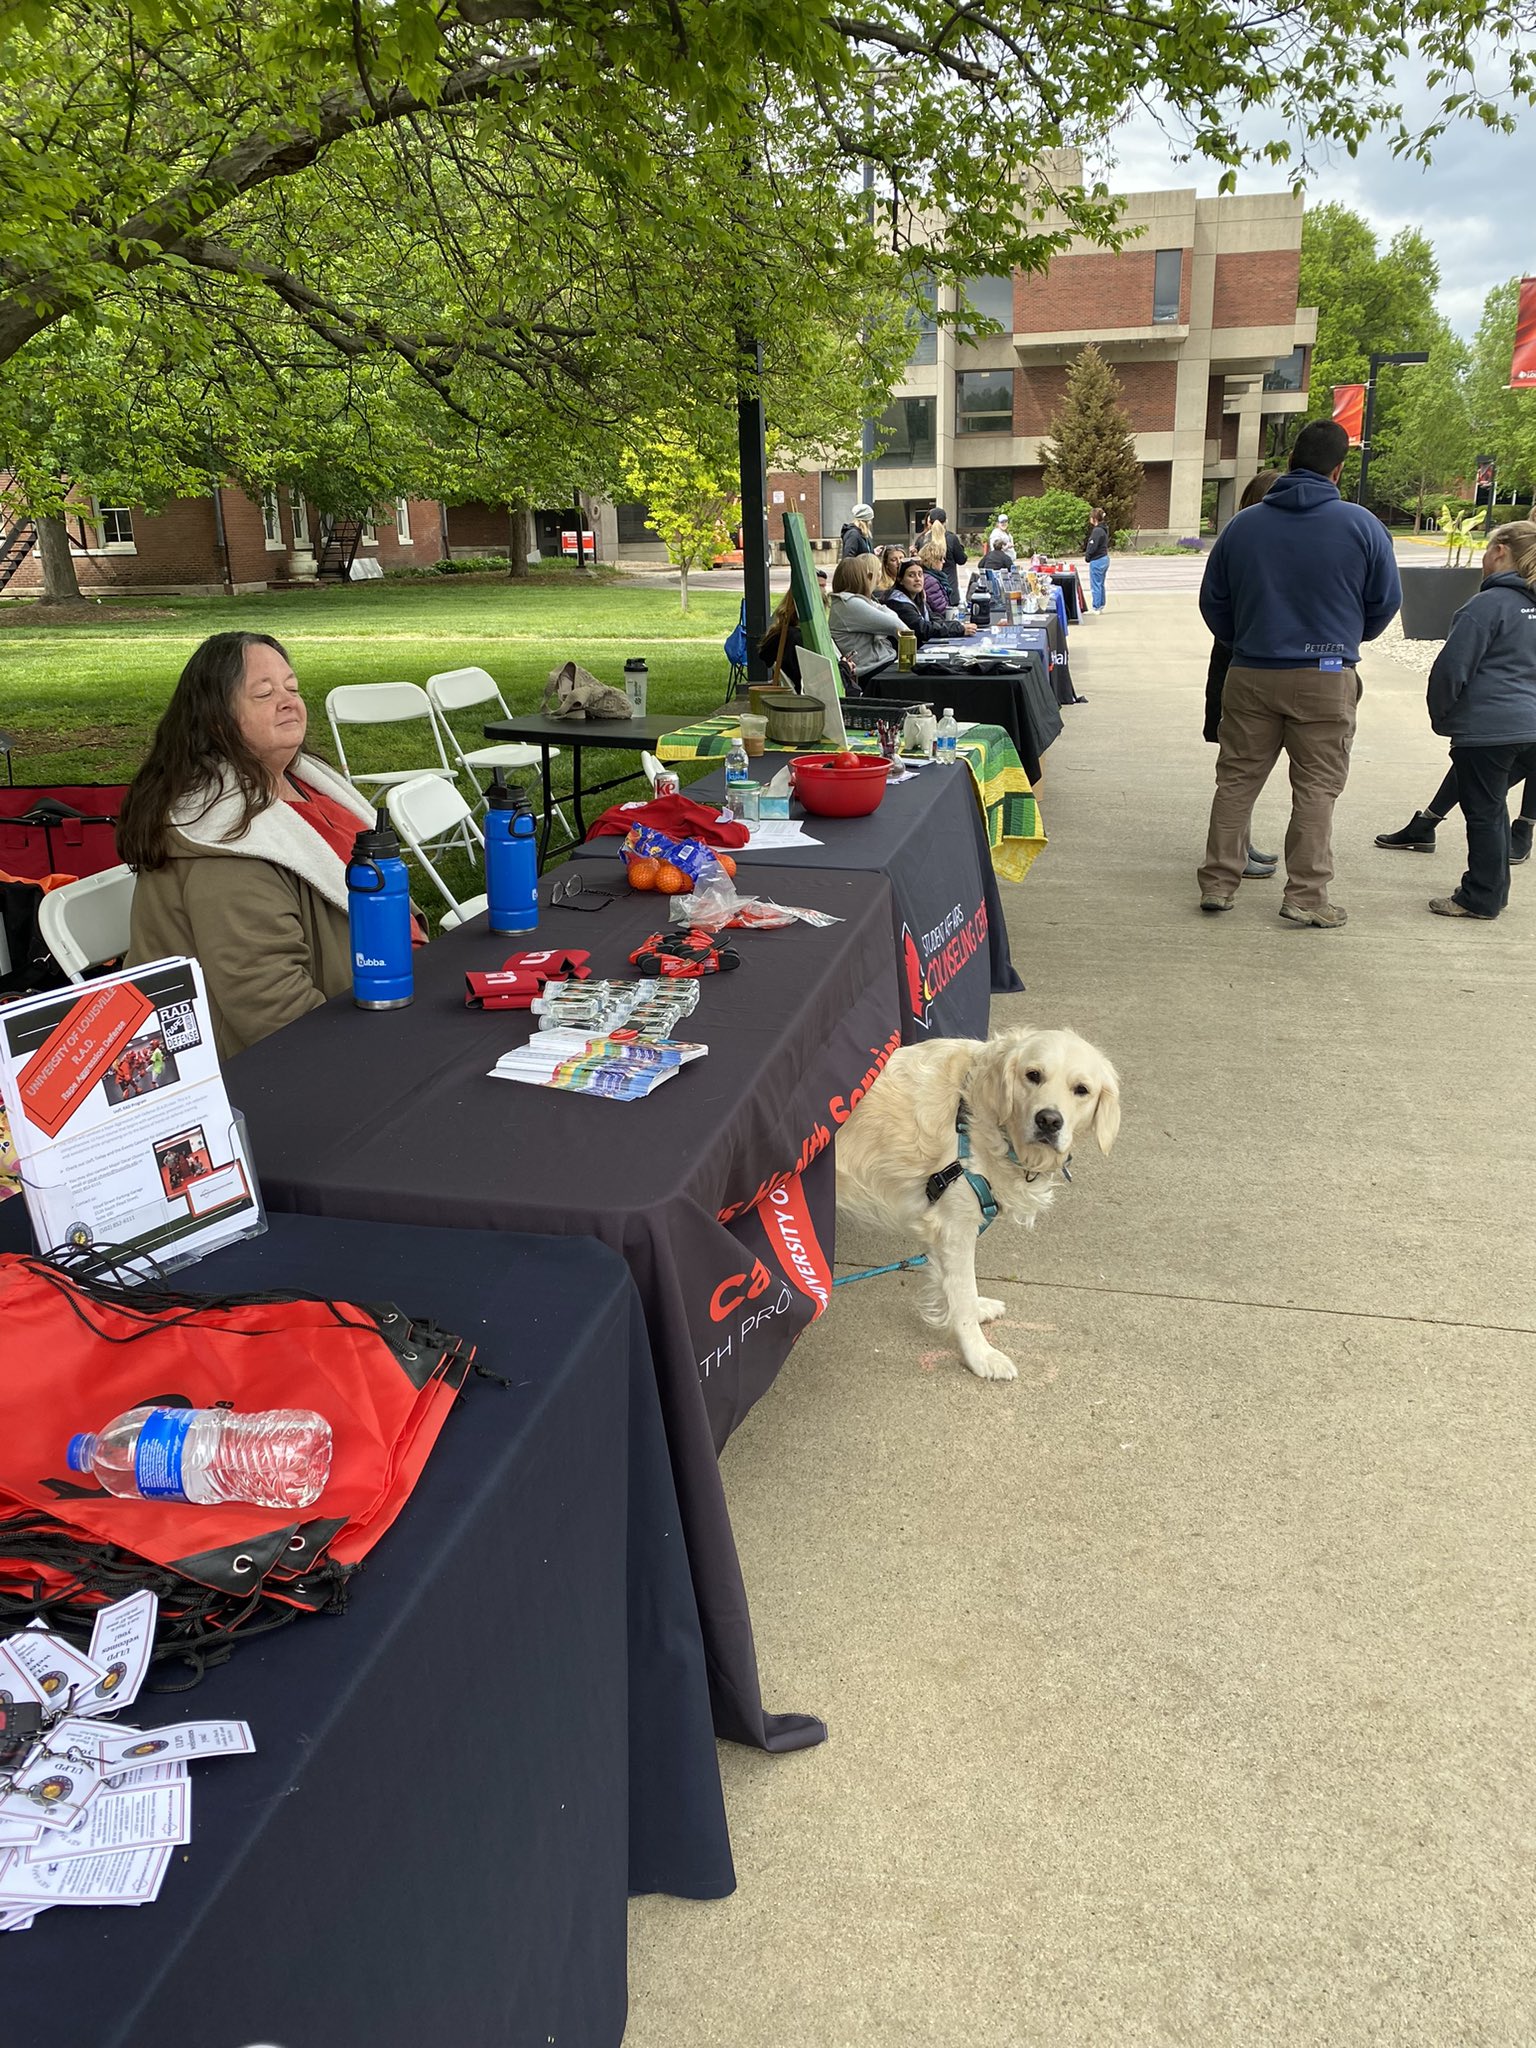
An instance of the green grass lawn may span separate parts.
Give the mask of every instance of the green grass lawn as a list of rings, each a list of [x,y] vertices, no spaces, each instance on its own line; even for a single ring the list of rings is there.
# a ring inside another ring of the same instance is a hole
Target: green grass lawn
[[[12,737],[17,782],[122,781],[132,776],[184,662],[201,639],[216,630],[245,629],[271,633],[286,646],[310,709],[310,745],[327,758],[333,753],[323,711],[326,692],[340,684],[400,680],[424,683],[433,672],[474,664],[491,672],[514,712],[536,706],[551,668],[572,657],[605,681],[619,685],[626,657],[643,655],[650,669],[649,710],[708,711],[727,695],[728,665],[720,645],[735,623],[741,599],[728,592],[694,594],[686,617],[670,591],[630,586],[615,577],[584,579],[560,564],[524,584],[493,575],[401,580],[229,598],[128,597],[95,605],[84,623],[49,623],[31,606],[0,607],[0,724]],[[601,779],[604,757],[592,756],[585,778]],[[480,737],[473,719],[463,729]]]

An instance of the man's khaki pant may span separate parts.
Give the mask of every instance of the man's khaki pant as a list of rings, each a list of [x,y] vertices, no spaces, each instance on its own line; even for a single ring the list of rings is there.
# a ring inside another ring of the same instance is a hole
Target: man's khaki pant
[[[1264,670],[1232,666],[1223,689],[1216,781],[1205,859],[1198,876],[1202,895],[1229,898],[1235,894],[1246,865],[1252,809],[1282,750],[1288,755],[1293,809],[1285,841],[1286,901],[1307,910],[1324,906],[1333,872],[1331,826],[1334,803],[1346,784],[1360,688],[1354,668]]]

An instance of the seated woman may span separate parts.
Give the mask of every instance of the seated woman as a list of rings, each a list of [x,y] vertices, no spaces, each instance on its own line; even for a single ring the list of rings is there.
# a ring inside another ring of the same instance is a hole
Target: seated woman
[[[896,546],[888,546],[881,549],[879,557],[880,567],[872,595],[879,601],[884,602],[890,592],[897,584],[901,568],[906,557],[903,549]]]
[[[792,591],[786,591],[770,618],[768,629],[759,644],[759,656],[770,668],[775,679],[792,685],[797,691],[803,686],[798,654],[803,641],[798,612]],[[827,572],[818,568],[816,574],[823,605],[827,603]]]
[[[974,635],[978,629],[953,611],[940,616],[932,609],[926,586],[927,579],[922,562],[914,557],[902,564],[895,587],[885,595],[884,604],[916,635],[920,645],[931,639]]]
[[[224,631],[205,640],[187,662],[123,805],[117,833],[120,855],[138,874],[132,908],[129,965],[175,954],[192,954],[202,963],[219,1055],[232,1055],[352,986],[345,867],[356,833],[374,818],[372,809],[337,773],[303,751],[308,714],[284,649],[268,635]]]
[[[879,559],[871,554],[844,558],[834,570],[829,611],[831,634],[840,652],[852,661],[860,684],[895,661],[900,626],[894,614],[872,596]]]

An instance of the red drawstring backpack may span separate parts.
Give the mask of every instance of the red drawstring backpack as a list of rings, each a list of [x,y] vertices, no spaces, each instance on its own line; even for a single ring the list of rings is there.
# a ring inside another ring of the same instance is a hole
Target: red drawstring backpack
[[[160,1596],[156,1658],[182,1656],[196,1668],[224,1659],[233,1636],[277,1627],[298,1613],[340,1610],[351,1573],[401,1511],[473,1361],[473,1348],[390,1305],[360,1305],[296,1296],[200,1297],[89,1278],[45,1259],[0,1255],[0,1621],[45,1616],[50,1626],[84,1639],[101,1604],[148,1585]],[[298,1519],[282,1509],[118,1498],[67,1466],[66,1445],[73,1431],[99,1428],[127,1409],[147,1405],[233,1409],[310,1408],[332,1424],[334,1462],[321,1499]]]

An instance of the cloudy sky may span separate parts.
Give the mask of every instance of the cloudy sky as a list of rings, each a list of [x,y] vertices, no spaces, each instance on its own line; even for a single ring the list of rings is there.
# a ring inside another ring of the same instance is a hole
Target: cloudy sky
[[[1433,167],[1423,170],[1393,157],[1384,143],[1366,146],[1353,160],[1341,150],[1319,170],[1307,187],[1309,202],[1339,201],[1367,217],[1383,241],[1404,225],[1422,228],[1435,248],[1441,271],[1440,308],[1456,329],[1469,336],[1474,331],[1488,287],[1514,276],[1536,274],[1536,112],[1527,111],[1515,136],[1502,136],[1465,122],[1453,127],[1435,146]],[[1116,133],[1111,187],[1127,191],[1194,185],[1203,193],[1215,193],[1218,173],[1210,166],[1176,163],[1168,143],[1151,117],[1141,116]],[[1279,190],[1286,181],[1271,168],[1258,168],[1242,174],[1239,191]],[[1430,95],[1418,87],[1405,94],[1405,105],[1413,121],[1426,124],[1434,111]]]

